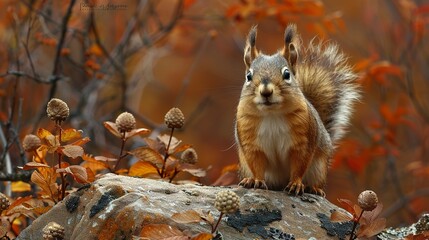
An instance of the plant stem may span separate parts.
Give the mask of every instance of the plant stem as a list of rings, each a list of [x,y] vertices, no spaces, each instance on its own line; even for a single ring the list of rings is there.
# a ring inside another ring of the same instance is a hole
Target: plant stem
[[[126,140],[125,136],[126,134],[126,132],[123,132],[122,138],[122,142],[120,151],[117,162],[114,169],[115,171],[119,170],[117,169],[119,165],[121,160],[124,156],[122,156],[122,155],[124,148]]]
[[[167,145],[162,168],[160,177],[163,178],[165,177],[165,170],[166,162],[169,156],[169,149],[173,135],[174,131],[174,128],[171,128],[171,130],[169,140]]]
[[[172,181],[176,176],[179,172],[177,169],[177,167],[175,167],[174,172],[172,176],[169,181],[169,183],[172,183]]]
[[[215,226],[213,227],[212,228],[212,233],[211,231],[212,234],[216,232],[217,229],[219,224],[220,224],[220,222],[223,216],[223,212],[221,212],[218,220]]]
[[[66,179],[65,181],[64,173],[62,172],[60,173],[61,179],[61,189],[60,194],[61,192],[61,198],[59,198],[59,202],[60,201],[65,198]],[[56,126],[57,128],[59,139],[59,144],[61,147],[62,130],[61,126],[61,122],[57,122]],[[62,168],[61,167],[62,154],[59,152],[57,152],[58,156],[58,168]]]
[[[354,224],[352,229],[351,234],[349,239],[351,240],[356,239],[357,236],[356,236],[354,232],[356,228],[358,223],[359,223],[360,219],[362,216],[365,210],[362,210],[359,216],[355,222],[354,220]]]

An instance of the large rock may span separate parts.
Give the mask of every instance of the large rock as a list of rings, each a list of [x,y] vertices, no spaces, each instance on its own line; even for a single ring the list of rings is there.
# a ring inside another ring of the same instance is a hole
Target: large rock
[[[161,181],[128,177],[111,174],[106,174],[91,185],[86,186],[71,194],[45,214],[36,219],[30,226],[21,233],[18,239],[42,239],[42,229],[49,222],[54,221],[65,227],[65,239],[130,239],[139,235],[144,226],[151,224],[167,224],[176,228],[190,236],[200,233],[211,231],[211,226],[203,221],[198,223],[177,223],[171,218],[174,213],[183,212],[187,210],[210,211],[216,221],[220,213],[214,207],[215,195],[225,187],[196,186],[191,184],[181,185],[176,185]],[[224,239],[288,239],[292,234],[296,239],[303,238],[329,239],[327,231],[321,228],[322,223],[329,231],[332,236],[336,231],[341,235],[341,225],[331,226],[326,217],[330,215],[330,211],[339,208],[321,197],[307,194],[299,197],[289,196],[283,192],[237,188],[231,188],[240,198],[240,213],[230,214],[223,218],[218,229]]]

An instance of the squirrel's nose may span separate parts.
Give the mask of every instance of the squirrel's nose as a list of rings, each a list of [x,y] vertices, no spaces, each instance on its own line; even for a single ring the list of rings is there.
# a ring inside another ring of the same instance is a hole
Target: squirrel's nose
[[[261,96],[265,97],[266,98],[270,97],[273,93],[273,90],[268,88],[265,88],[260,91]]]

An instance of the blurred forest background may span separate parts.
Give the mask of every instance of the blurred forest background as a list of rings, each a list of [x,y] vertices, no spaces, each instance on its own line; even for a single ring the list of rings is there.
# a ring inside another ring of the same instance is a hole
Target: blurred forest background
[[[0,180],[4,181],[18,179],[13,173],[30,159],[20,146],[23,137],[41,127],[52,129],[55,125],[45,117],[46,103],[54,96],[68,103],[72,114],[64,125],[82,130],[91,140],[84,148],[87,153],[112,157],[119,152],[120,143],[103,128],[103,121],[113,121],[120,112],[127,111],[133,113],[137,120],[137,126],[151,129],[153,138],[167,130],[163,122],[165,113],[172,107],[179,107],[186,116],[186,125],[175,136],[196,149],[199,157],[198,166],[207,169],[207,176],[200,179],[203,184],[236,184],[238,180],[236,172],[237,157],[233,131],[235,111],[244,79],[243,49],[246,35],[252,25],[258,24],[258,48],[269,54],[282,47],[283,31],[288,23],[296,23],[305,45],[314,37],[336,42],[349,57],[349,61],[360,75],[363,96],[356,109],[349,132],[338,148],[329,176],[326,197],[336,205],[338,198],[356,199],[358,194],[365,189],[375,190],[384,206],[383,216],[387,218],[389,227],[412,223],[423,213],[429,211],[429,92],[429,37],[429,2],[421,0],[362,0],[358,1],[320,0],[123,0],[2,0],[0,6]],[[142,145],[142,138],[133,138],[128,147]]]

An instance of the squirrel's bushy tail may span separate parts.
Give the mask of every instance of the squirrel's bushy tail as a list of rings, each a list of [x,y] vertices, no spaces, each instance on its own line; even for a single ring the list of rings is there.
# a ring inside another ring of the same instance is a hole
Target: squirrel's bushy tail
[[[320,42],[316,43],[314,39],[301,55],[301,60],[297,67],[297,78],[302,91],[305,96],[317,111],[325,127],[331,138],[332,143],[335,145],[344,134],[352,112],[352,105],[360,96],[356,81],[357,76],[346,62],[346,56],[340,52],[337,45],[330,43],[324,43]]]

